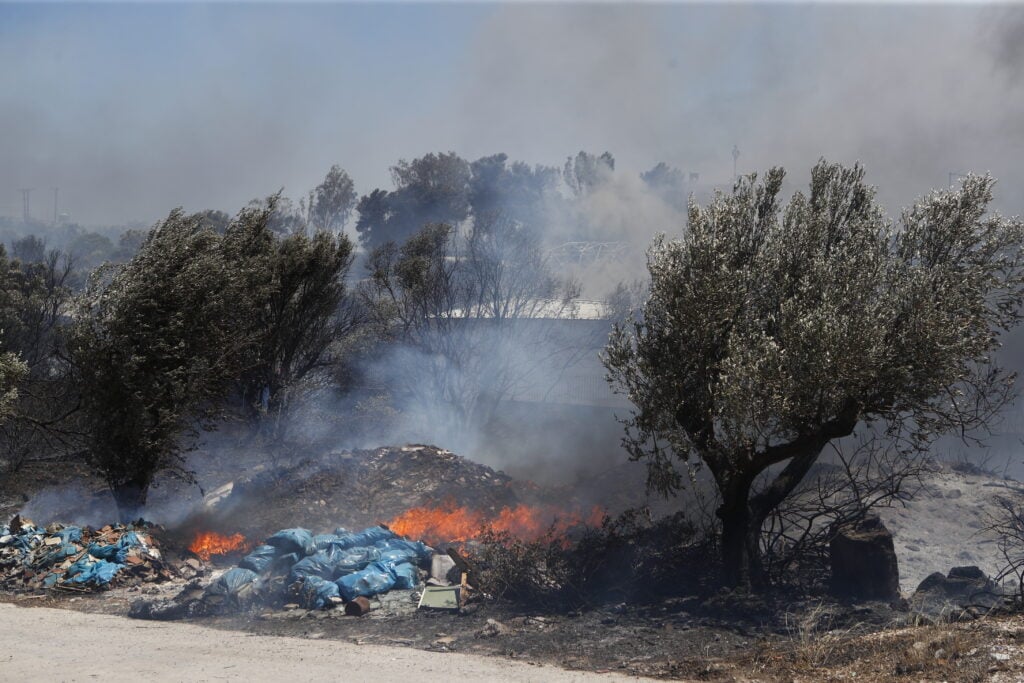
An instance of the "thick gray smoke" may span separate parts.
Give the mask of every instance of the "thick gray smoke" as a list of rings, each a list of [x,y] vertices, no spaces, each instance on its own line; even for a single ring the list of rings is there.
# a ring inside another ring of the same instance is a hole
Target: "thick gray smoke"
[[[1024,8],[971,6],[728,4],[707,5],[299,5],[24,6],[0,4],[0,215],[21,215],[19,188],[34,187],[34,215],[47,216],[49,187],[61,187],[61,210],[87,225],[157,220],[173,207],[233,210],[282,187],[293,197],[315,185],[335,162],[350,172],[360,193],[389,185],[388,166],[432,151],[453,150],[468,160],[503,151],[512,159],[560,167],[576,151],[613,152],[617,165],[611,179],[573,205],[572,214],[549,222],[548,246],[579,238],[578,225],[586,226],[589,240],[627,243],[628,254],[582,273],[587,297],[603,296],[619,281],[643,277],[643,250],[655,233],[682,228],[683,212],[640,180],[639,174],[662,161],[700,179],[693,181],[698,196],[732,184],[734,167],[742,174],[780,164],[789,170],[788,191],[806,185],[809,169],[820,156],[846,163],[863,162],[891,215],[929,189],[946,186],[964,172],[991,172],[998,180],[996,205],[1006,213],[1024,212]],[[508,443],[530,450],[539,473],[549,460],[586,465],[618,449],[618,432],[610,411],[578,411],[560,442],[542,441],[530,433],[501,441],[456,427],[441,404],[419,403],[399,406],[416,413],[385,438],[435,441],[500,466],[524,454],[508,452]],[[380,368],[398,367],[409,358],[385,358]],[[325,402],[319,415],[337,411],[337,404]],[[1024,366],[1011,348],[1007,363]]]
[[[361,192],[386,184],[388,164],[433,150],[454,149],[468,159],[503,150],[513,158],[556,165],[578,149],[613,151],[622,170],[640,172],[662,160],[720,186],[731,183],[733,145],[738,145],[741,172],[783,163],[798,183],[818,156],[848,162],[863,160],[889,207],[897,208],[929,188],[947,185],[951,172],[990,171],[1000,180],[1001,201],[1008,211],[1020,211],[1022,126],[1021,9],[974,6],[695,5],[321,6],[184,5],[26,6],[3,4],[0,15],[0,214],[21,214],[19,187],[34,187],[34,213],[48,215],[50,187],[61,186],[61,207],[83,223],[153,222],[175,205],[229,210],[283,187],[295,194],[313,186],[333,162],[349,170]]]

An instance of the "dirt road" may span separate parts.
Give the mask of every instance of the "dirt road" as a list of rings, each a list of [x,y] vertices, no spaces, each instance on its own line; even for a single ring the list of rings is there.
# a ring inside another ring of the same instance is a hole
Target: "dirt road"
[[[207,628],[190,624],[140,621],[120,617],[80,613],[72,610],[21,607],[0,603],[0,680],[5,681],[148,681],[363,681],[386,682],[467,681],[610,682],[643,680],[614,674],[582,673],[496,658],[295,638],[259,636]]]

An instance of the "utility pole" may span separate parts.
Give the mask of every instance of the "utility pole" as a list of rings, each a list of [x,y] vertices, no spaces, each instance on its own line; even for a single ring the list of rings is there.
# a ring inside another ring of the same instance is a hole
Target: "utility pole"
[[[738,177],[737,170],[737,163],[740,156],[740,151],[735,143],[732,151],[733,165],[733,177],[734,185]]]
[[[30,196],[33,188],[19,188],[22,194],[23,214],[23,220],[26,224],[29,222],[31,217],[30,210]]]
[[[58,219],[58,198],[59,190],[58,186],[53,188],[54,197],[53,220],[53,226],[56,227]]]

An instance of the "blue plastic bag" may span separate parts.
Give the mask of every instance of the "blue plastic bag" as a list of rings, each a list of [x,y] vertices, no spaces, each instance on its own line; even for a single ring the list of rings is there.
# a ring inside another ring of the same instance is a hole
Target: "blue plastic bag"
[[[344,549],[368,546],[374,546],[377,542],[389,539],[395,538],[395,534],[391,531],[382,527],[378,526],[368,528],[358,533],[351,533],[343,535],[339,535],[339,541],[334,544],[338,547]]]
[[[365,568],[369,563],[380,559],[380,552],[374,548],[353,548],[346,550],[333,548],[326,551],[322,551],[301,560],[293,566],[289,576],[289,583],[310,576],[315,576],[332,581],[336,580],[342,576]]]
[[[412,551],[405,549],[387,549],[379,552],[379,561],[395,565],[403,563],[418,563],[418,559]]]
[[[318,552],[330,549],[339,539],[338,535],[334,534],[318,534],[313,537],[314,544]]]
[[[258,575],[251,570],[243,568],[237,567],[227,571],[207,587],[206,593],[213,595],[222,595],[228,597],[236,597],[240,591],[248,586],[258,579]]]
[[[392,572],[395,578],[394,589],[410,589],[419,585],[419,576],[416,568],[413,564],[406,562],[392,566]]]
[[[292,528],[279,531],[266,540],[266,544],[279,549],[283,554],[296,553],[300,558],[313,554],[316,550],[311,531],[301,528]]]
[[[306,609],[324,609],[332,604],[330,598],[339,596],[339,589],[335,583],[316,576],[310,576],[304,580],[299,591],[299,604]]]
[[[261,545],[256,548],[240,561],[238,566],[262,574],[278,556],[279,550],[273,546],[269,545]]]
[[[342,577],[336,581],[340,596],[345,600],[349,601],[361,596],[369,597],[389,590],[395,586],[395,576],[388,565],[378,562],[373,562],[363,570]]]
[[[401,550],[406,551],[416,564],[425,565],[430,561],[432,554],[431,549],[423,543],[418,541],[414,541],[398,538],[391,538],[378,541],[373,545],[384,553],[389,550]]]

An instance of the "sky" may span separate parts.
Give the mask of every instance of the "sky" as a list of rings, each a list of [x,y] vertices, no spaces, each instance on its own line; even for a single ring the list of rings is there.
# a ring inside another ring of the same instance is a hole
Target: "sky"
[[[278,190],[296,198],[318,183],[333,163],[349,170],[360,192],[390,186],[389,165],[433,151],[455,151],[469,159],[502,151],[527,162],[559,165],[578,150],[613,152],[622,173],[637,173],[664,161],[718,185],[731,181],[734,144],[741,173],[783,164],[793,187],[806,184],[809,168],[820,157],[863,164],[893,213],[926,191],[947,185],[951,173],[990,172],[998,179],[997,205],[1008,214],[1024,212],[1024,5],[572,4],[21,4],[0,2],[0,215],[21,215],[21,188],[33,188],[33,215],[52,215],[52,187],[60,187],[61,210],[85,226],[157,221],[172,208],[237,210],[250,200]]]

